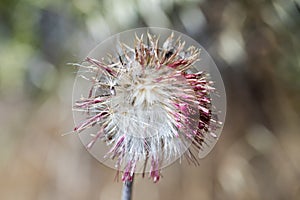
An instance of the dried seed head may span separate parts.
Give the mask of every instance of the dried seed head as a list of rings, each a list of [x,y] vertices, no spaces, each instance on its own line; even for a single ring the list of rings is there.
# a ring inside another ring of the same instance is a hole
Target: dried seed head
[[[123,172],[122,180],[131,180],[134,173],[142,173],[149,172],[149,175],[155,182],[159,180],[161,168],[171,163],[184,154],[189,162],[199,164],[195,153],[209,151],[214,144],[221,129],[221,124],[216,111],[221,109],[215,107],[212,96],[216,94],[215,83],[209,76],[209,70],[199,70],[197,66],[200,57],[200,48],[185,45],[186,41],[181,39],[172,32],[163,42],[161,46],[162,39],[156,34],[151,34],[149,28],[145,34],[134,34],[128,32],[124,40],[133,40],[133,44],[126,43],[120,39],[120,35],[113,37],[113,39],[119,38],[117,43],[110,46],[112,51],[102,48],[100,52],[94,51],[93,55],[88,56],[80,66],[78,77],[74,89],[81,97],[75,95],[74,110],[76,115],[84,113],[83,118],[76,123],[75,131],[79,133],[84,132],[89,137],[83,140],[89,150],[98,158],[101,153],[106,152],[98,159],[110,166],[114,162],[114,168]],[[83,88],[79,89],[78,79],[89,81]],[[98,146],[107,146],[107,152]],[[225,104],[224,95],[221,104]]]

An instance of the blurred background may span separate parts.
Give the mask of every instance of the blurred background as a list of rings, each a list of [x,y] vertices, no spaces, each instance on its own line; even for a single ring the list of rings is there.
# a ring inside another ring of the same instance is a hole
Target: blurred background
[[[73,134],[61,136],[74,128],[71,109],[72,90],[76,69],[66,63],[81,61],[93,47],[111,35],[126,30],[139,27],[152,26],[171,28],[186,34],[198,41],[213,57],[222,75],[227,92],[228,110],[224,130],[215,148],[201,163],[199,167],[189,166],[184,162],[180,165],[178,162],[163,170],[163,177],[157,185],[148,179],[137,178],[134,186],[133,199],[152,200],[156,199],[189,200],[285,200],[300,200],[300,1],[284,0],[104,0],[71,0],[67,1],[51,0],[0,0],[0,7],[0,156],[0,200],[64,200],[68,199],[77,200],[85,199],[98,200],[120,199],[122,183],[114,181],[115,171],[102,165],[90,155],[81,144],[77,136]]]

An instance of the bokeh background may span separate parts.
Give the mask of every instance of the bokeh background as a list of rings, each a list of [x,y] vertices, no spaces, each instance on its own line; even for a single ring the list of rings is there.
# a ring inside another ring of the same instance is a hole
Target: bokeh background
[[[0,6],[0,190],[0,200],[80,200],[84,199],[97,200],[120,199],[122,183],[114,181],[115,171],[102,165],[86,152],[76,135],[72,134],[61,136],[73,129],[71,106],[72,90],[76,69],[66,63],[81,61],[95,45],[111,35],[132,28],[148,26],[166,27],[185,33],[199,42],[213,57],[222,75],[227,92],[228,110],[224,130],[214,150],[201,163],[199,167],[189,166],[184,162],[180,165],[178,162],[163,170],[163,177],[157,185],[148,179],[137,178],[134,187],[134,199],[152,200],[156,199],[189,200],[300,200],[300,2],[295,0],[109,0],[71,0],[67,1],[51,0],[0,0]]]

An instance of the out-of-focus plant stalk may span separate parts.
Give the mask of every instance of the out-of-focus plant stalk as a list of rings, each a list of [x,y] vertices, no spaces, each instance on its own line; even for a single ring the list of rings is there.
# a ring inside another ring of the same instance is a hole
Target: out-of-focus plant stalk
[[[131,180],[126,180],[123,184],[122,196],[122,200],[131,200],[132,198],[132,190],[134,178],[134,177],[133,175]]]

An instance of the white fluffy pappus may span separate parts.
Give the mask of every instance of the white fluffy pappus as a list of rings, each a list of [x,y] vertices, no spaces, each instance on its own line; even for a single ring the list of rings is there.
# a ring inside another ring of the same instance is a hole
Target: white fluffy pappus
[[[86,119],[76,125],[74,131],[79,133],[93,127],[97,127],[97,132],[92,134],[93,139],[85,146],[90,150],[98,140],[101,146],[104,142],[110,148],[105,157],[115,161],[116,168],[123,172],[122,181],[131,180],[135,172],[149,172],[149,176],[156,182],[159,180],[161,168],[184,154],[189,161],[197,165],[198,163],[196,152],[202,151],[205,147],[207,137],[216,137],[214,131],[219,128],[220,123],[213,112],[213,107],[210,94],[214,92],[213,82],[209,80],[208,74],[202,71],[195,73],[191,70],[200,57],[200,50],[192,46],[185,47],[185,42],[178,38],[174,38],[173,32],[159,47],[159,37],[148,33],[145,37],[142,35],[134,37],[135,45],[131,47],[123,43],[120,43],[121,52],[114,55],[108,55],[100,60],[88,56],[83,63],[78,65],[93,76],[89,77],[81,76],[92,83],[88,95],[76,100],[74,104],[74,110],[87,114]]]

